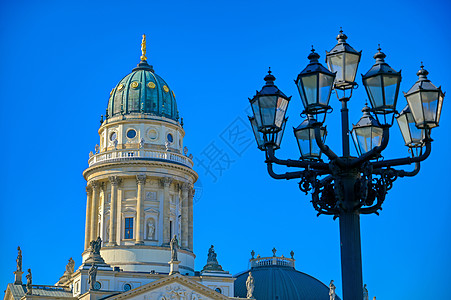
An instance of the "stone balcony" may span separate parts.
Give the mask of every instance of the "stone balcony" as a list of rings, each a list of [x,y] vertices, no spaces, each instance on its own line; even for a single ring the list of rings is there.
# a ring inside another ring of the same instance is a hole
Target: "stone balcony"
[[[132,160],[137,160],[164,161],[183,165],[192,169],[193,165],[193,161],[187,156],[172,152],[159,150],[137,149],[123,149],[121,150],[117,150],[102,152],[95,154],[90,157],[88,161],[89,167],[99,164],[106,163],[123,161]]]

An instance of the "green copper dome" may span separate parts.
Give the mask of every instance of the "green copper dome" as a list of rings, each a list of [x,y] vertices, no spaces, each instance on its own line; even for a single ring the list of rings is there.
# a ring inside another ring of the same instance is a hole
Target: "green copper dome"
[[[177,121],[179,117],[175,97],[173,92],[162,78],[155,73],[152,66],[148,64],[146,60],[141,60],[137,67],[133,69],[131,73],[124,77],[111,92],[108,104],[106,119],[121,115],[138,114],[145,114],[149,116],[165,117]]]

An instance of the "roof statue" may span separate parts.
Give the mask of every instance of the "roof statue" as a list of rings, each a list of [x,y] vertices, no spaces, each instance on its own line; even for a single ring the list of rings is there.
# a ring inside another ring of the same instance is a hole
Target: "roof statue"
[[[70,275],[74,273],[75,263],[73,259],[71,258],[73,257],[71,257],[68,262],[66,266],[66,269],[65,274],[66,272]]]
[[[28,295],[32,295],[32,278],[31,269],[28,269],[28,274],[26,276],[27,281],[26,286],[27,290],[26,294]]]
[[[329,292],[330,300],[335,300],[336,296],[335,290],[336,288],[333,282],[334,282],[332,279],[329,285]]]
[[[96,240],[92,240],[90,243],[90,247],[89,249],[90,253],[88,259],[83,263],[86,265],[92,265],[96,264],[97,265],[108,266],[103,259],[100,254],[100,251],[102,243],[102,240],[99,236]]]
[[[276,250],[275,246],[272,250],[273,256],[274,257],[276,257],[277,248]]]
[[[171,254],[171,261],[177,261],[178,259],[177,255],[178,245],[178,240],[176,235],[174,235],[170,242]]]
[[[251,272],[250,271],[247,279],[246,281],[247,297],[248,298],[253,298],[253,292],[255,287],[254,283],[254,279]]]
[[[211,246],[208,251],[207,264],[204,266],[203,271],[223,271],[222,266],[218,263],[217,256],[214,249],[214,245],[211,245]]]
[[[58,285],[62,285],[71,279],[72,274],[74,273],[75,267],[75,262],[71,257],[66,265],[64,274],[61,276],[57,284]]]
[[[369,294],[367,288],[366,289],[367,284],[364,284],[363,289],[363,300],[369,300]]]
[[[251,259],[254,259],[255,253],[255,252],[253,249],[251,252]]]
[[[146,61],[147,60],[146,53],[146,36],[147,35],[143,34],[142,39],[141,48],[142,54],[140,58],[142,61]]]
[[[89,270],[88,273],[88,279],[89,289],[92,290],[96,290],[96,285],[95,287],[97,271],[98,268],[94,263]]]
[[[97,240],[95,240],[91,241],[90,246],[91,244],[91,252],[95,254],[100,254],[100,252],[102,241],[100,237],[98,237]]]
[[[294,259],[294,251],[291,251],[290,253],[291,259]]]
[[[16,260],[17,266],[16,270],[18,271],[22,271],[22,252],[20,248],[20,247],[19,245],[17,249],[18,251],[18,255]]]

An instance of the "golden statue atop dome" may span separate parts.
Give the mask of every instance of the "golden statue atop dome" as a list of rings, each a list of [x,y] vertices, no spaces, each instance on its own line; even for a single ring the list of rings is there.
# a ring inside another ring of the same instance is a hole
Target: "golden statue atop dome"
[[[142,37],[141,49],[142,53],[141,57],[141,61],[145,61],[147,60],[146,53],[146,36],[144,33]]]

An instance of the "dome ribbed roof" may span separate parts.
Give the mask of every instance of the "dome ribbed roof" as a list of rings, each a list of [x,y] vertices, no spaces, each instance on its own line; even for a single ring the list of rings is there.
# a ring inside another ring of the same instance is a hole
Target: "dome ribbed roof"
[[[315,278],[302,272],[297,271],[294,267],[277,265],[272,265],[268,266],[254,267],[249,270],[239,274],[235,275],[236,280],[234,286],[235,297],[239,297],[246,298],[247,294],[246,281],[250,270],[254,279],[254,284],[255,288],[253,294],[253,298],[260,300],[273,300],[277,299],[282,300],[329,300],[329,288],[324,284]]]
[[[131,73],[125,76],[116,86],[111,92],[108,104],[107,113],[107,119],[120,115],[126,115],[135,113],[142,114],[147,114],[151,117],[154,116],[170,118],[177,121],[179,117],[175,96],[173,92],[168,85],[160,76],[156,74],[152,67],[145,61],[141,61],[136,68],[133,69]]]

